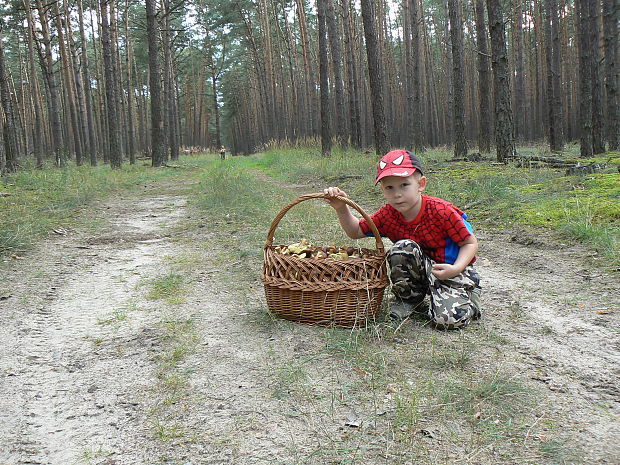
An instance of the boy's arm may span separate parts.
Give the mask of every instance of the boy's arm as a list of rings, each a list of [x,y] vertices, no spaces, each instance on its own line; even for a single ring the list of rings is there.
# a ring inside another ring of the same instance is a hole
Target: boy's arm
[[[438,279],[443,280],[452,278],[463,272],[466,267],[467,267],[478,251],[478,240],[472,232],[465,241],[459,243],[460,249],[456,260],[454,264],[448,264],[446,263],[433,265],[432,272]]]
[[[348,236],[353,239],[358,239],[366,237],[359,225],[359,219],[354,216],[346,203],[334,198],[326,198],[325,200],[330,206],[336,210],[341,227]],[[332,187],[324,189],[324,193],[331,196],[336,196],[347,197],[347,193],[336,187]]]

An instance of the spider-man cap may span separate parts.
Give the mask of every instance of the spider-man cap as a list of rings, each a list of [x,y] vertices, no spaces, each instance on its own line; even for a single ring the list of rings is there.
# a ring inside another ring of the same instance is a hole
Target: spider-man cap
[[[380,159],[377,166],[377,173],[375,186],[383,177],[392,176],[407,177],[413,174],[416,170],[422,173],[422,166],[418,157],[414,154],[408,151],[402,150],[395,150],[389,152]]]

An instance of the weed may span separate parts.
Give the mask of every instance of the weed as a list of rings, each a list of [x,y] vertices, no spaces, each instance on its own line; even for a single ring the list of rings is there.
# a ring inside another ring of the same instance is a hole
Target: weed
[[[175,273],[171,273],[148,281],[149,290],[146,297],[151,300],[165,299],[169,304],[178,304],[184,301],[183,295],[184,289],[184,278],[182,275]]]
[[[113,452],[106,450],[100,446],[97,448],[89,448],[84,450],[81,454],[76,464],[84,464],[89,465],[93,464],[100,463],[101,459],[112,456]]]
[[[117,309],[112,312],[110,317],[104,319],[98,318],[97,320],[97,324],[104,325],[113,325],[117,327],[123,322],[127,320],[127,313],[122,309]]]
[[[67,229],[78,224],[76,214],[95,200],[100,200],[121,190],[135,190],[152,181],[160,181],[168,178],[192,176],[192,170],[154,170],[149,167],[135,165],[119,170],[111,170],[106,166],[91,167],[87,166],[78,167],[72,166],[64,169],[24,170],[4,176],[0,180],[0,224],[0,256],[18,252],[31,248],[34,243],[52,230],[61,226]],[[95,217],[91,222],[93,227],[98,224]]]
[[[163,441],[170,441],[176,439],[183,438],[185,435],[185,433],[180,425],[176,424],[166,424],[158,420],[152,422],[153,433],[156,438]]]
[[[580,457],[575,448],[563,440],[553,439],[541,443],[539,446],[540,451],[546,459],[549,465],[564,465],[580,463]]]

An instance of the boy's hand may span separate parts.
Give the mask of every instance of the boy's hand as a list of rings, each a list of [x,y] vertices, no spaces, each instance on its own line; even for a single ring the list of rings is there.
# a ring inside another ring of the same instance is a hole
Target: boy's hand
[[[333,198],[326,198],[325,201],[332,207],[337,211],[341,211],[348,207],[345,203],[337,199]],[[323,190],[324,194],[331,196],[339,196],[347,198],[347,193],[337,187],[330,187]]]
[[[452,264],[443,263],[441,264],[434,264],[432,267],[432,272],[434,276],[441,280],[449,279],[454,277],[461,273],[463,270],[459,269],[459,268]]]

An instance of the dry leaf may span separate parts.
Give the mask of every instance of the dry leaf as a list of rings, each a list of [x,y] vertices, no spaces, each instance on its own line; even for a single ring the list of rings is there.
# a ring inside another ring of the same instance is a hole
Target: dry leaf
[[[614,310],[612,309],[606,309],[608,310],[604,310],[596,311],[598,312],[596,313],[601,315],[614,313]]]

